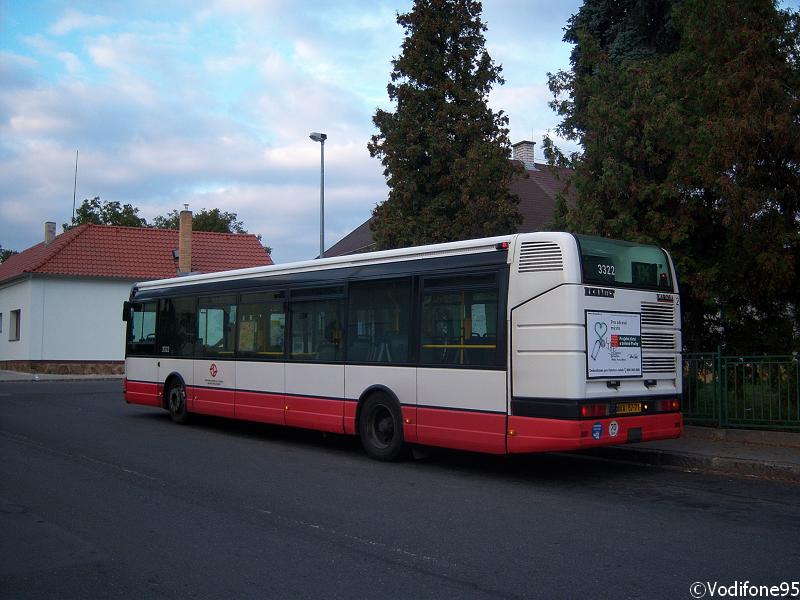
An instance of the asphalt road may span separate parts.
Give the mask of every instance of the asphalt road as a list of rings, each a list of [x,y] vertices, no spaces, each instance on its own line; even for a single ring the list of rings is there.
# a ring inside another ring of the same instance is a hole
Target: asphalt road
[[[177,426],[160,410],[124,405],[119,381],[0,383],[0,595],[4,598],[320,598],[690,598],[689,587],[695,581],[732,585],[736,580],[769,585],[800,578],[800,485],[737,479],[566,456],[495,457],[440,451],[422,460],[387,465],[367,458],[352,438],[202,417],[189,426]]]

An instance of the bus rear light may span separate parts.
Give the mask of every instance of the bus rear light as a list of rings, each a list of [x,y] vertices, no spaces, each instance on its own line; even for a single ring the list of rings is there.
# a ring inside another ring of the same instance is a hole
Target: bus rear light
[[[497,246],[495,246],[497,250],[508,250],[509,248],[509,242],[505,241],[504,242],[500,242],[495,245]]]
[[[609,404],[587,404],[582,406],[580,410],[582,417],[586,418],[593,417],[604,417],[608,416],[609,410]]]
[[[669,399],[659,400],[657,403],[657,408],[658,412],[675,412],[680,410],[680,401],[674,397]]]

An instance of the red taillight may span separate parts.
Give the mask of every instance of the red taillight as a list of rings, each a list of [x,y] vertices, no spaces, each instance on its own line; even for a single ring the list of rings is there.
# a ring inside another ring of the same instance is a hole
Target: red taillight
[[[509,248],[509,242],[505,241],[504,242],[500,242],[495,245],[497,246],[495,246],[497,250],[508,250]]]
[[[671,399],[658,400],[657,406],[658,412],[676,412],[680,410],[680,399],[671,398]]]
[[[581,417],[603,417],[608,416],[609,406],[608,404],[588,404],[581,406]]]

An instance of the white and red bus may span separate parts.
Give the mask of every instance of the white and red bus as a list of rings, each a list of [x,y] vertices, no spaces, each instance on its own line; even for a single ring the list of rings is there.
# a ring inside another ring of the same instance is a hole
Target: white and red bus
[[[678,437],[682,429],[679,294],[669,253],[658,247],[564,233],[536,232],[137,283],[124,310],[127,332],[125,401],[167,409],[175,422],[184,423],[193,412],[359,436],[368,455],[386,460],[398,457],[409,443],[502,454],[571,450],[604,445]]]

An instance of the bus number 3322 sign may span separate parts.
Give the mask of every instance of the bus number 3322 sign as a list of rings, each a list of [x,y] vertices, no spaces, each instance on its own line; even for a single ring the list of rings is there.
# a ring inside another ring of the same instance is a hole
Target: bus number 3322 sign
[[[586,311],[587,363],[587,378],[641,377],[642,373],[641,340],[641,315],[637,313],[594,311]]]

